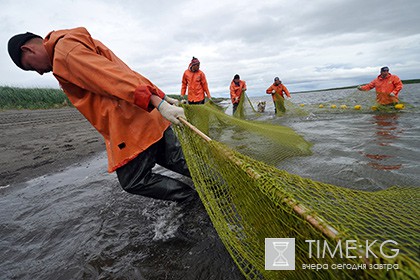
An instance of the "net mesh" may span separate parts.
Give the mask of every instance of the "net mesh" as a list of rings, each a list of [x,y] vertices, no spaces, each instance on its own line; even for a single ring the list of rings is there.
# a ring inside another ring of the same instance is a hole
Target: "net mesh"
[[[290,128],[265,122],[247,121],[237,117],[230,117],[210,103],[204,105],[184,105],[187,120],[211,138],[206,140],[195,131],[186,125],[175,128],[183,149],[197,191],[223,243],[240,269],[247,279],[420,279],[419,254],[419,192],[417,187],[391,187],[385,190],[372,192],[356,190],[319,182],[292,174],[278,167],[279,162],[287,158],[311,155],[311,145]],[[354,240],[358,244],[364,244],[365,240],[382,240],[393,239],[401,250],[396,258],[386,258],[394,253],[385,247],[381,250],[379,241],[370,245],[369,250],[359,249],[352,251],[353,257],[344,259],[337,255],[326,254],[322,259],[308,256],[308,243],[304,240],[322,240],[331,248],[336,248],[339,241]],[[265,238],[294,237],[296,244],[296,270],[284,271],[265,270]],[[354,265],[399,264],[399,269],[361,269],[319,270],[314,274],[302,269],[302,264],[318,264],[350,264]]]
[[[233,115],[238,118],[244,118],[252,114],[258,114],[249,98],[245,92],[242,92],[240,100],[236,111]]]

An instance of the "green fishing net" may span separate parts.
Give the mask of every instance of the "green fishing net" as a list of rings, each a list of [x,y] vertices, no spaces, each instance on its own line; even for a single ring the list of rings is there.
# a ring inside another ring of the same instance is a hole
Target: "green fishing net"
[[[263,122],[245,120],[244,103],[250,99],[242,98],[236,116],[229,116],[212,104],[184,106],[188,121],[211,138],[206,140],[187,125],[175,128],[183,149],[197,191],[223,243],[242,272],[247,279],[420,279],[419,253],[420,207],[420,192],[416,186],[391,187],[386,190],[371,192],[345,188],[304,178],[281,169],[281,162],[292,157],[305,157],[311,155],[311,144],[289,127]],[[265,238],[281,238],[295,238],[296,270],[265,270]],[[331,248],[337,248],[338,243],[347,241],[363,244],[370,239],[370,248],[358,248],[352,251],[354,257],[346,258],[329,254],[319,258],[308,255],[308,240],[319,240],[326,243]],[[323,265],[344,264],[354,269],[327,269],[311,270],[304,269],[304,264]],[[394,253],[389,247],[381,247],[381,241],[391,239],[398,244],[399,252],[396,257],[386,258]],[[310,105],[304,109],[290,106],[286,101],[286,114],[310,114]],[[398,269],[355,269],[372,266],[376,268],[386,267],[398,265]],[[255,109],[248,112],[255,115]]]

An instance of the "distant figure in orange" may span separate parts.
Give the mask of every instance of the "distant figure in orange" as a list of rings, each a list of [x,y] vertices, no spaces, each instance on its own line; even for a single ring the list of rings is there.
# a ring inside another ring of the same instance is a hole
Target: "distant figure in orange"
[[[205,74],[200,69],[200,62],[197,58],[193,57],[190,63],[188,68],[183,75],[182,82],[181,97],[184,98],[188,86],[188,104],[205,104],[205,94],[210,100],[211,98],[210,91],[209,91],[207,82]]]
[[[275,107],[275,112],[277,115],[277,107],[279,107],[279,110],[283,112],[283,114],[286,110],[284,104],[284,96],[285,94],[288,98],[292,98],[287,88],[282,83],[279,77],[274,77],[274,82],[266,91],[267,94],[271,94]]]
[[[379,76],[368,84],[363,86],[358,86],[357,89],[361,91],[368,91],[374,88],[376,89],[376,100],[378,104],[385,105],[394,105],[399,102],[398,95],[403,87],[403,85],[399,77],[390,73],[389,72],[389,68],[386,66],[381,68]]]
[[[243,92],[245,92],[247,90],[245,81],[241,80],[240,81],[240,76],[237,74],[236,74],[233,79],[230,86],[230,91],[231,99],[233,107],[233,113],[234,115],[236,111],[238,106]]]

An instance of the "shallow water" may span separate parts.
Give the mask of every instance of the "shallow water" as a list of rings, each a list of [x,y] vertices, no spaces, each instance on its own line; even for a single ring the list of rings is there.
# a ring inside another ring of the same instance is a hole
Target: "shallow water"
[[[0,189],[1,240],[0,245],[0,279],[243,279],[217,235],[201,203],[182,207],[173,202],[158,201],[125,193],[119,186],[115,175],[106,173],[106,154],[104,153],[89,161],[69,168],[62,172],[34,179],[23,184],[13,185]]]

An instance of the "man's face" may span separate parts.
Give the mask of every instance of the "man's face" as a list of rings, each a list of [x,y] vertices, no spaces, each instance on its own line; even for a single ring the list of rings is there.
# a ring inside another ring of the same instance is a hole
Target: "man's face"
[[[389,71],[390,70],[382,70],[380,73],[383,78],[384,78],[388,75]]]
[[[192,66],[191,69],[194,73],[195,72],[199,70],[200,65],[198,64],[196,64]]]
[[[23,67],[27,70],[31,71],[35,71],[42,75],[45,73],[52,71],[51,63],[48,55],[43,45],[31,45],[30,47],[22,46],[22,51],[21,62]]]
[[[278,85],[282,84],[281,83],[281,81],[279,80],[275,80],[275,84]]]

